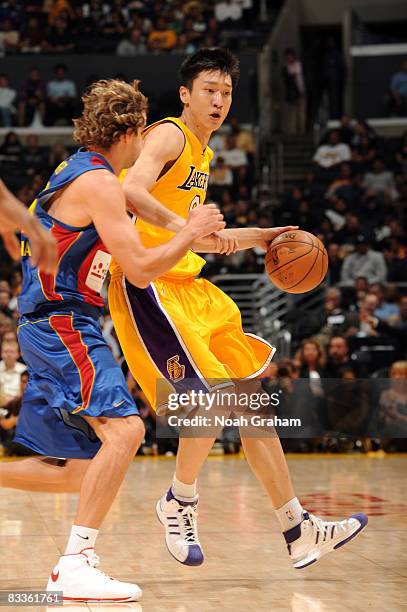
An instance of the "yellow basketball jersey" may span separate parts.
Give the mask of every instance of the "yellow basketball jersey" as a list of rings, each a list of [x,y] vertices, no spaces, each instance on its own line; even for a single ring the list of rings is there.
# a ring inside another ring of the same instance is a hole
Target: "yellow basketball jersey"
[[[165,206],[181,217],[186,219],[191,209],[204,203],[209,179],[209,166],[214,152],[207,146],[204,150],[196,135],[178,118],[168,117],[147,127],[144,133],[146,134],[161,123],[170,122],[175,124],[183,133],[185,141],[182,152],[171,168],[157,180],[150,193]],[[168,272],[162,277],[170,279],[181,279],[196,276],[205,264],[205,260],[191,250]],[[168,241],[174,233],[149,224],[141,219],[137,219],[136,226],[144,246],[150,248]],[[111,269],[112,274],[117,271],[118,265],[113,263]],[[123,180],[125,172],[119,176]]]

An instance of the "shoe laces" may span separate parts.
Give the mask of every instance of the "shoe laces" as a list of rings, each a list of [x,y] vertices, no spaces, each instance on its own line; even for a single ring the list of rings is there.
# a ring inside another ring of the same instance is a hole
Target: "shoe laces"
[[[100,558],[97,554],[93,553],[89,555],[88,554],[87,559],[88,563],[90,567],[96,571],[100,576],[104,578],[105,581],[112,580],[114,580],[113,579],[102,571],[98,569],[96,569],[99,564],[100,566]]]
[[[94,568],[100,565],[100,557],[95,553],[93,553],[87,556],[89,565]]]
[[[191,505],[188,505],[183,508],[178,510],[181,520],[181,526],[183,538],[187,543],[191,545],[195,544],[199,544],[198,536],[197,531],[197,518],[198,514],[196,508],[196,503],[195,506]]]
[[[340,521],[326,521],[314,515],[309,514],[309,522],[315,532],[319,531],[323,534],[325,539],[330,529],[331,539],[335,533],[338,534],[338,531],[342,531],[346,532],[348,524],[348,520],[347,519]]]

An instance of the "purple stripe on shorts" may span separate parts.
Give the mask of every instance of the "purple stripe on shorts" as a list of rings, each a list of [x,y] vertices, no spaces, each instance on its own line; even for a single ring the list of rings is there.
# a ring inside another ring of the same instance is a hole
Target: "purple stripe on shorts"
[[[151,285],[144,289],[138,288],[134,286],[126,280],[126,289],[133,316],[140,335],[153,361],[164,377],[174,385],[178,393],[193,389],[197,391],[201,389],[205,392],[208,388],[198,375],[192,365],[190,360],[157,300]],[[177,356],[176,365],[184,369],[182,379],[171,378],[168,369],[168,361]]]

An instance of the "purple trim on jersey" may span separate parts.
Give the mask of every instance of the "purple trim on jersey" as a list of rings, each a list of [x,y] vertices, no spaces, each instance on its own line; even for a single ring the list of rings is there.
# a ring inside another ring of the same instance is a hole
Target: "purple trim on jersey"
[[[126,280],[125,287],[135,323],[139,333],[154,363],[166,379],[180,392],[193,389],[207,391],[208,387],[196,372],[189,358],[157,300],[151,285],[144,289],[137,288]],[[169,376],[167,360],[178,355],[178,364],[185,369],[182,379],[177,380]]]

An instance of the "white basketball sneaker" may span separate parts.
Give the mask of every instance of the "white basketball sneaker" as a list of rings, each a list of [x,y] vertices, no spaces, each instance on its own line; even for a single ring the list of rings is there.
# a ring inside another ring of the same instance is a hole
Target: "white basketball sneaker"
[[[156,510],[158,518],[165,528],[165,532],[166,544],[169,552],[176,560],[185,565],[194,566],[198,566],[202,564],[204,560],[203,552],[198,538],[197,521],[197,513],[198,495],[190,502],[184,501],[179,499],[174,496],[171,489],[157,502]]]
[[[47,586],[47,591],[62,591],[64,602],[74,601],[93,602],[118,602],[139,601],[142,596],[142,591],[137,585],[118,581],[111,578],[95,567],[100,564],[99,557],[88,549],[82,553],[62,555],[50,576]]]
[[[354,538],[368,523],[368,518],[364,513],[356,514],[345,520],[329,522],[308,513],[304,512],[302,521],[297,525],[283,534],[287,544],[289,554],[295,569],[301,569],[306,567],[317,561],[324,555],[339,548]]]

